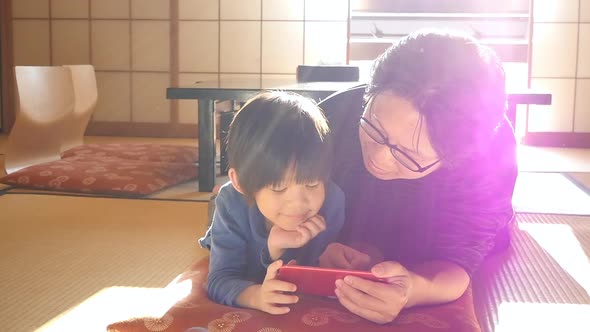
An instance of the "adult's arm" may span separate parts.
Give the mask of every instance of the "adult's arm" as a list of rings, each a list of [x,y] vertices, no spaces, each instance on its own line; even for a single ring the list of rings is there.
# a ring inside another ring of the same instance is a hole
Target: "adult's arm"
[[[436,304],[448,302],[456,299],[462,295],[469,283],[469,277],[463,269],[455,264],[444,261],[432,261],[416,266],[414,270],[410,271],[397,262],[387,261],[375,265],[371,270],[376,276],[386,279],[387,283],[374,282],[360,278],[349,276],[336,282],[336,294],[341,304],[350,311],[364,318],[380,324],[392,322],[399,314],[402,309],[419,305]]]
[[[470,276],[495,246],[498,234],[509,229],[513,219],[512,198],[517,172],[514,139],[505,133],[504,143],[500,142],[488,157],[470,164],[463,170],[452,172],[439,189],[444,198],[439,205],[440,210],[435,220],[435,240],[431,249],[431,257],[422,263],[407,267],[395,262],[383,262],[374,266],[372,271],[375,275],[389,279],[387,284],[381,284],[352,277],[346,277],[344,282],[337,282],[338,296],[341,303],[351,311],[370,320],[380,323],[391,322],[403,307],[443,303],[455,300],[463,294],[470,281]]]
[[[498,237],[508,236],[514,220],[514,211],[512,205],[512,200],[517,174],[515,139],[510,129],[507,125],[503,132],[499,132],[497,140],[487,155],[475,159],[453,172],[449,172],[449,177],[440,187],[442,198],[436,215],[434,233],[436,235],[431,252],[433,260],[442,260],[454,263],[460,266],[470,275],[476,270],[485,258],[503,239]]]

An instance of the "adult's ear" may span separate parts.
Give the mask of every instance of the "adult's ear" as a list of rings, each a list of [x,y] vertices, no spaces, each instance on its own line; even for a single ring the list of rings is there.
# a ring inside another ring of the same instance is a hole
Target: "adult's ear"
[[[234,168],[230,168],[228,171],[228,175],[231,182],[233,186],[236,190],[242,194],[244,194],[244,193],[239,184],[238,177],[238,175],[235,169]]]

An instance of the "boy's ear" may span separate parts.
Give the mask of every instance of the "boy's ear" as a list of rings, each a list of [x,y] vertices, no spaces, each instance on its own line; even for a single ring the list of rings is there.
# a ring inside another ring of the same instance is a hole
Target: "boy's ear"
[[[238,177],[238,175],[235,169],[234,168],[230,168],[228,171],[228,175],[231,182],[233,186],[236,190],[242,194],[244,194],[239,184]]]

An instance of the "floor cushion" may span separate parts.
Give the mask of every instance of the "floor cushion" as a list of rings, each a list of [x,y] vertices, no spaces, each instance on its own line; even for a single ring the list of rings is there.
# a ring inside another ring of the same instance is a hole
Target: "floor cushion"
[[[196,178],[198,174],[198,167],[190,163],[176,163],[150,162],[135,160],[127,160],[114,157],[96,157],[74,156],[51,162],[34,165],[0,178],[0,182],[14,187],[21,188],[47,190],[80,193],[112,195],[117,196],[140,196],[147,195],[168,187]]]
[[[87,144],[70,149],[62,153],[62,158],[77,156],[112,157],[117,157],[122,159],[126,159],[143,161],[160,162],[195,163],[198,161],[198,147],[180,145],[145,143],[108,143],[106,144]]]
[[[110,332],[138,332],[159,331],[188,332],[207,331],[211,332],[224,331],[248,331],[271,332],[306,331],[400,331],[427,332],[442,331],[465,332],[481,332],[473,308],[472,293],[470,288],[459,300],[443,305],[409,309],[402,312],[393,323],[384,325],[375,324],[350,313],[335,300],[321,297],[301,297],[298,304],[291,306],[291,312],[285,315],[272,315],[254,310],[222,306],[207,299],[205,285],[208,268],[208,259],[204,259],[196,264],[177,281],[190,279],[193,284],[191,294],[174,305],[161,317],[138,317],[111,324],[106,329]]]

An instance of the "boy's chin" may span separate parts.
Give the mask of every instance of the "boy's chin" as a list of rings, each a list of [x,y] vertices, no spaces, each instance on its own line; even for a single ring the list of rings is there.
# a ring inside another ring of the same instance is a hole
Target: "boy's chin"
[[[277,223],[271,222],[273,225],[273,227],[277,227],[284,231],[290,231],[288,232],[296,231],[298,226],[302,223],[300,223],[295,225],[286,225],[283,223]]]

